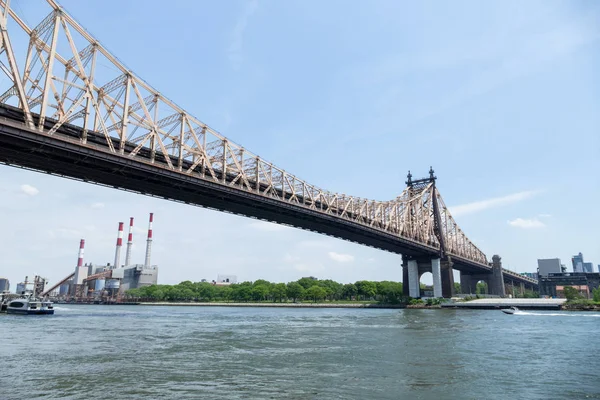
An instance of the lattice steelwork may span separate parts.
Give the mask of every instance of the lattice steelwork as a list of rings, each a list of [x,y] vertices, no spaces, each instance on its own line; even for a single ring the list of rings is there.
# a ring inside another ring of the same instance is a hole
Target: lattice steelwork
[[[487,266],[487,258],[466,236],[454,221],[432,181],[417,188],[408,186],[399,197],[390,201],[376,201],[325,191],[290,174],[232,142],[166,98],[128,69],[87,32],[53,0],[48,0],[50,13],[35,27],[29,27],[10,5],[10,1],[0,1],[2,16],[2,46],[0,54],[0,66],[9,79],[7,87],[1,88],[0,103],[15,106],[24,112],[26,125],[44,135],[61,135],[58,128],[79,127],[82,133],[79,138],[80,145],[117,154],[184,174],[196,177],[345,219],[430,246],[444,255],[455,255]],[[20,54],[11,45],[11,38],[19,34],[28,39],[27,51]]]

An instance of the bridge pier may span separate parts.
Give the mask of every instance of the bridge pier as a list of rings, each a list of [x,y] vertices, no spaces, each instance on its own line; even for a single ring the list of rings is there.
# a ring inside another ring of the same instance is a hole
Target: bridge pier
[[[440,259],[436,258],[431,260],[431,266],[433,278],[433,285],[434,297],[437,298],[443,297],[442,282],[442,275]]]
[[[490,280],[489,285],[488,284],[490,294],[499,296],[504,297],[506,296],[505,291],[504,279],[503,274],[501,261],[501,257],[495,254],[492,258],[492,272]]]
[[[420,276],[424,273],[431,272],[433,276],[433,287],[434,297],[451,297],[453,292],[449,289],[453,289],[453,281],[452,270],[446,262],[442,262],[440,258],[424,259],[415,259],[403,258],[403,291],[405,296],[407,295],[413,298],[420,298]],[[450,284],[444,281],[450,279]],[[449,279],[446,275],[450,275]],[[447,290],[449,294],[445,294]]]
[[[409,292],[409,296],[413,298],[420,298],[420,289],[418,265],[417,260],[408,260],[408,268]]]
[[[448,260],[441,261],[441,274],[442,296],[439,297],[450,298],[454,296],[454,277],[453,273],[452,262]]]

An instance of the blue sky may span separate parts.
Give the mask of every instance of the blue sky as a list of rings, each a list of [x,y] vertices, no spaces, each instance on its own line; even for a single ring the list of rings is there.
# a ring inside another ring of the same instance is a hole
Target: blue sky
[[[170,99],[235,142],[305,180],[325,189],[379,200],[390,200],[403,190],[407,170],[424,177],[431,165],[435,168],[440,192],[462,229],[489,256],[500,253],[505,267],[521,272],[536,270],[536,258],[559,258],[570,267],[570,256],[581,251],[586,259],[600,265],[600,177],[600,3],[592,1],[464,1],[444,2],[372,1],[291,1],[261,0],[216,2],[198,1],[133,1],[121,2],[61,0],[66,10],[127,66]],[[240,280],[290,281],[309,275],[346,282],[362,279],[401,280],[400,256],[312,233],[8,167],[0,166],[0,206],[3,211],[1,276],[8,277],[14,285],[26,275],[43,274],[54,282],[71,272],[76,263],[79,238],[86,238],[86,261],[99,264],[113,262],[117,223],[136,217],[134,260],[143,262],[147,213],[156,212],[153,262],[160,266],[159,283],[176,283],[183,280],[215,279],[218,273],[236,274]],[[41,3],[13,0],[12,4],[33,26]]]

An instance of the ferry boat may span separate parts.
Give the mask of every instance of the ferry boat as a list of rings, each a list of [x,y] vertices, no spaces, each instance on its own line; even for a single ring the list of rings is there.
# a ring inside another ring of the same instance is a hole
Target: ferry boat
[[[21,296],[17,298],[7,299],[3,296],[1,303],[0,311],[10,314],[37,315],[50,315],[54,314],[54,310],[53,303],[45,299],[38,299],[36,296],[36,289],[38,286],[38,276],[35,277],[33,291],[25,289],[21,294]],[[26,276],[25,281],[25,288],[29,283]]]
[[[6,313],[9,314],[38,315],[50,315],[54,314],[54,310],[52,302],[48,301],[39,300],[31,295],[20,298],[14,299],[8,302],[6,306]]]

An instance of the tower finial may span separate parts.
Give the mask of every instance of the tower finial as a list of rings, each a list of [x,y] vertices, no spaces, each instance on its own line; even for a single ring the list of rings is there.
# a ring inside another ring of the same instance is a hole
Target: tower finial
[[[412,184],[412,175],[410,171],[409,169],[407,177],[407,181],[405,183],[409,186],[413,185]]]
[[[430,180],[434,180],[437,178],[434,175],[434,171],[431,165],[430,167],[429,173],[430,175]]]

